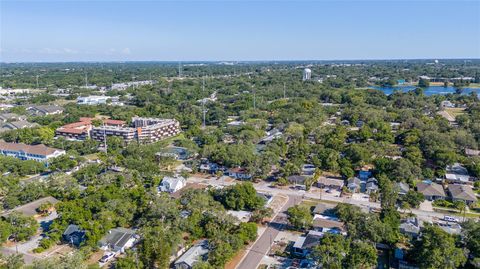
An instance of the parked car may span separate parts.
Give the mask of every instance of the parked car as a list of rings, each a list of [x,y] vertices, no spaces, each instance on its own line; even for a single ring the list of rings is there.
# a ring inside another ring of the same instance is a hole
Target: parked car
[[[457,222],[460,221],[456,218],[449,216],[444,216],[444,220],[448,222]]]
[[[115,253],[111,252],[106,252],[104,256],[101,256],[103,257],[99,260],[101,263],[105,263],[112,259],[115,255]]]

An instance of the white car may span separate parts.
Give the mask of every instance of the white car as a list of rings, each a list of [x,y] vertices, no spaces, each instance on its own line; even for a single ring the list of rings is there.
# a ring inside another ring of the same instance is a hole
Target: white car
[[[98,261],[101,263],[105,263],[112,259],[115,255],[115,253],[111,252],[106,252],[104,256],[102,256],[102,258]]]
[[[449,216],[444,216],[444,220],[448,222],[457,222],[460,221],[456,218]]]

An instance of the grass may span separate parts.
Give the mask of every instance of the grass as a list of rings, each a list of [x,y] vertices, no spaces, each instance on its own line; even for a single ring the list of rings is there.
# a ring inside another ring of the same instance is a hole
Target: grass
[[[476,218],[480,217],[480,214],[476,213],[466,212],[468,213],[461,213],[455,209],[438,207],[433,207],[434,211],[437,212],[462,217],[464,216],[470,218]]]

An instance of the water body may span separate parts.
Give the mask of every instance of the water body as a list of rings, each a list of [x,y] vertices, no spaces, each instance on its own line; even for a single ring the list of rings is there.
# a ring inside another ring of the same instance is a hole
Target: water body
[[[446,87],[440,86],[429,86],[431,87],[424,88],[424,93],[425,95],[430,96],[436,94],[444,95],[454,93],[456,92],[456,88],[451,86]],[[369,88],[380,90],[386,94],[386,95],[390,95],[391,94],[396,90],[403,91],[401,92],[406,92],[414,90],[418,87],[414,86],[403,86],[387,87],[373,86]],[[480,94],[480,88],[470,88],[466,87],[468,88],[463,88],[462,94],[467,95],[473,92]]]

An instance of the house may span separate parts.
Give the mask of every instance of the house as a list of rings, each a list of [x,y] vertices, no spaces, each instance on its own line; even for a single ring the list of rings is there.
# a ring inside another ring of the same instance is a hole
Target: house
[[[214,174],[219,170],[219,166],[215,163],[207,162],[203,163],[201,163],[199,167],[199,171],[205,173]]]
[[[287,176],[287,180],[292,184],[297,184],[304,185],[307,178],[307,176],[301,175],[293,175],[288,177]]]
[[[420,231],[420,225],[418,219],[415,217],[410,217],[412,218],[403,219],[399,227],[401,233],[408,236],[415,238],[419,235]]]
[[[237,167],[236,168],[232,168],[228,170],[228,175],[233,178],[235,179],[244,180],[248,180],[252,178],[252,174],[249,173],[245,168]]]
[[[119,252],[124,253],[125,251],[133,246],[138,237],[133,230],[119,227],[114,229],[109,230],[108,234],[101,239],[99,243],[101,249],[105,250],[109,250],[113,252]]]
[[[361,190],[362,182],[358,177],[356,177],[348,179],[347,183],[347,187],[350,192],[355,193],[360,191]]]
[[[473,191],[471,186],[458,184],[449,184],[448,187],[448,191],[449,195],[452,199],[452,201],[462,201],[469,205],[477,201],[477,197]]]
[[[441,102],[440,107],[443,108],[453,108],[455,107],[455,103],[454,105],[451,101],[447,100],[445,100]]]
[[[323,237],[324,233],[322,232],[310,230],[306,236],[302,236],[298,237],[293,246],[291,249],[292,255],[302,258],[303,258],[307,257],[310,253],[313,247],[314,247],[320,244],[320,239]]]
[[[436,183],[434,183],[430,181],[424,181],[417,184],[417,191],[423,194],[425,198],[426,199],[432,201],[440,199],[445,199],[446,197],[444,190],[442,186]]]
[[[335,217],[318,214],[315,214],[313,220],[313,229],[320,232],[327,233],[339,234],[346,235],[346,231],[343,222],[339,221],[339,219]]]
[[[42,116],[53,115],[62,114],[64,110],[64,108],[60,106],[50,105],[40,105],[36,106],[32,106],[26,109],[33,115]]]
[[[192,269],[196,263],[206,260],[209,252],[208,242],[207,240],[203,240],[201,241],[190,248],[178,259],[174,262],[174,268],[177,269]]]
[[[367,180],[365,186],[365,193],[369,194],[372,193],[378,192],[379,188],[377,179],[373,177]]]
[[[471,184],[473,184],[474,183],[470,181],[470,176],[467,169],[460,164],[459,163],[455,163],[452,165],[446,166],[445,181],[448,183]]]
[[[158,191],[160,192],[164,192],[173,193],[183,188],[186,184],[186,180],[185,178],[181,176],[177,176],[173,177],[165,176],[158,187]]]
[[[1,127],[5,130],[7,129],[12,130],[28,128],[32,128],[39,127],[40,125],[36,123],[32,123],[24,120],[19,120],[21,121],[15,121],[6,123]]]
[[[63,240],[68,243],[74,246],[78,247],[86,238],[86,234],[85,230],[82,230],[78,225],[70,224],[63,233],[62,236]]]
[[[2,113],[4,114],[0,114],[0,123],[2,123],[14,121],[23,121],[27,120],[27,116],[23,115],[21,115],[13,113]]]
[[[62,150],[48,147],[42,144],[36,145],[28,145],[21,143],[8,143],[0,139],[0,155],[8,156],[23,160],[32,160],[40,162],[44,162],[48,167],[48,162],[50,159],[58,157],[65,154],[65,150]]]
[[[317,183],[317,186],[320,188],[327,188],[333,190],[341,191],[344,185],[344,180],[337,179],[324,177],[320,177],[320,178]]]
[[[315,173],[315,169],[316,169],[314,165],[312,164],[304,164],[302,167],[301,171],[303,175],[313,175]]]
[[[401,182],[397,182],[396,185],[396,189],[398,194],[401,195],[406,195],[410,189],[409,185],[407,183]]]

